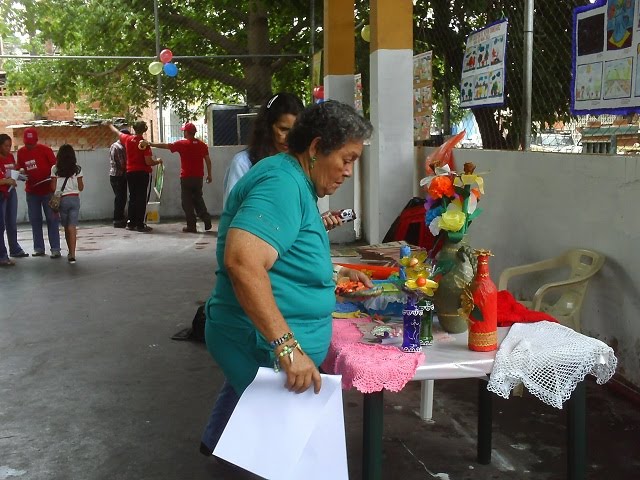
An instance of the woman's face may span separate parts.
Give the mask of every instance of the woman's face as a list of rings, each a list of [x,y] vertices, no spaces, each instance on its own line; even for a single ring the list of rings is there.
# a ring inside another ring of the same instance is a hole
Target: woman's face
[[[286,140],[287,136],[293,125],[296,119],[296,116],[291,114],[282,114],[272,126],[273,141],[275,147],[279,153],[286,152],[288,151],[288,146]]]
[[[349,141],[344,146],[337,150],[333,151],[327,155],[322,155],[319,151],[316,155],[316,160],[311,171],[311,178],[318,196],[323,197],[327,195],[332,195],[338,189],[345,179],[351,177],[353,173],[354,162],[361,156],[363,145],[363,141]]]
[[[7,157],[11,151],[12,143],[12,139],[8,139],[6,140],[0,144],[0,156]]]

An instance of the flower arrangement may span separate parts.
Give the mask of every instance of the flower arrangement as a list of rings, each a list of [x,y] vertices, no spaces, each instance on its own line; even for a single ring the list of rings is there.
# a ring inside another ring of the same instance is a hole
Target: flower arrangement
[[[432,297],[439,284],[432,279],[433,270],[428,260],[426,252],[422,251],[417,251],[401,258],[400,262],[405,279],[403,284],[404,290],[418,295]]]
[[[427,193],[425,222],[436,239],[433,250],[445,240],[455,243],[460,242],[466,233],[470,223],[483,211],[477,206],[480,197],[484,192],[483,178],[475,173],[475,165],[469,162],[464,164],[464,173],[458,173],[450,169],[449,164],[442,167],[435,167],[434,174],[421,180],[420,185],[425,188]]]

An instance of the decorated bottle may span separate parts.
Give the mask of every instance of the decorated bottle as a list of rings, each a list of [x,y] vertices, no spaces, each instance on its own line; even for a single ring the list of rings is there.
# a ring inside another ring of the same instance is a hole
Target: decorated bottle
[[[476,250],[475,252],[478,258],[476,275],[470,286],[473,303],[473,307],[469,315],[469,323],[468,346],[470,350],[477,351],[491,351],[497,349],[497,289],[489,274],[489,258],[493,254],[488,250]]]
[[[434,309],[434,305],[432,301],[427,299],[421,299],[419,306],[422,311],[420,331],[420,346],[427,346],[432,345],[433,341],[432,326]]]
[[[401,349],[405,352],[421,352],[420,337],[420,330],[422,314],[422,310],[418,307],[416,298],[412,295],[408,295],[403,310],[403,341]]]

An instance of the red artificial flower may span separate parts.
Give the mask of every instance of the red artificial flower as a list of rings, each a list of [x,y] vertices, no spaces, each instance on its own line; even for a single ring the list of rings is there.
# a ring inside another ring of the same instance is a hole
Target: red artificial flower
[[[452,180],[447,176],[437,176],[431,180],[430,184],[428,188],[428,194],[434,199],[439,199],[443,197],[454,197],[455,192]]]

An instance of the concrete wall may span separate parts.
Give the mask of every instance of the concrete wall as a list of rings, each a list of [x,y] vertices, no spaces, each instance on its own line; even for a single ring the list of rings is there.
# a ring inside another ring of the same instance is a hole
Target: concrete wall
[[[640,254],[640,216],[637,209],[640,196],[640,157],[493,151],[459,149],[455,151],[456,165],[460,167],[467,161],[476,163],[478,172],[489,172],[484,176],[486,193],[479,205],[484,211],[470,227],[470,244],[477,248],[489,248],[495,254],[490,264],[493,279],[497,282],[500,273],[506,267],[536,261],[557,255],[569,248],[582,247],[599,251],[607,257],[604,267],[591,281],[581,316],[583,333],[600,339],[614,348],[619,360],[618,373],[640,388]],[[419,155],[415,186],[422,175],[424,155]],[[531,286],[515,283],[518,291],[533,293]],[[369,228],[365,223],[363,230],[366,238]],[[378,242],[380,238],[367,238],[371,242]]]
[[[109,181],[109,154],[108,149],[99,149],[91,151],[78,151],[78,162],[83,168],[85,190],[81,195],[80,220],[111,220],[113,212],[113,195]],[[164,160],[166,168],[160,210],[160,217],[175,218],[184,216],[180,202],[179,169],[179,155],[171,153],[167,150],[154,149],[154,154]],[[235,153],[245,147],[239,146],[210,147],[210,155],[212,159],[213,180],[210,185],[205,185],[203,189],[205,201],[209,211],[213,215],[220,215],[222,208],[222,182],[224,173]],[[19,199],[18,222],[28,222],[24,186],[18,186]],[[155,194],[152,192],[151,201],[155,200]]]
[[[618,373],[638,387],[640,382],[640,256],[636,253],[640,242],[640,217],[637,212],[637,203],[640,196],[640,157],[484,151],[462,149],[455,152],[457,166],[469,161],[476,163],[478,172],[489,172],[484,176],[486,193],[479,206],[485,210],[470,228],[470,243],[477,248],[490,248],[496,256],[491,259],[492,276],[496,282],[501,271],[506,267],[535,261],[554,256],[571,247],[586,247],[606,254],[607,260],[601,272],[591,281],[582,314],[583,332],[602,340],[615,348],[619,361]],[[108,150],[79,152],[79,162],[83,167],[86,189],[81,198],[81,220],[111,219],[112,195],[108,178]],[[213,164],[213,184],[204,187],[206,205],[212,214],[219,215],[222,207],[222,181],[225,170],[234,154],[244,147],[211,147],[210,152]],[[179,157],[164,150],[155,150],[166,162],[165,184],[160,211],[161,217],[183,217],[179,196]],[[382,238],[372,236],[371,222],[389,215],[395,217],[399,212],[368,212],[365,200],[361,211],[363,237],[370,243],[378,243]],[[415,192],[399,192],[403,204],[419,192],[418,183],[423,171],[423,159],[428,150],[419,153],[414,172],[397,172],[414,177]],[[362,165],[362,198],[366,200],[370,196],[367,162],[368,149],[365,149]],[[19,187],[19,221],[27,221],[23,189]],[[390,225],[380,225],[375,230],[383,235]],[[531,287],[515,285],[521,291],[530,291]],[[380,209],[393,209],[382,203]]]

